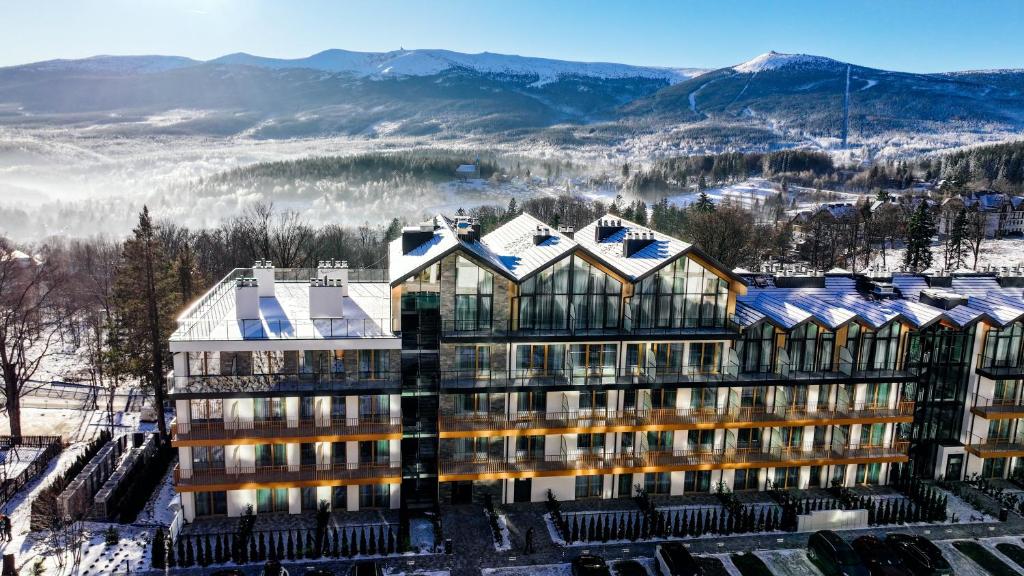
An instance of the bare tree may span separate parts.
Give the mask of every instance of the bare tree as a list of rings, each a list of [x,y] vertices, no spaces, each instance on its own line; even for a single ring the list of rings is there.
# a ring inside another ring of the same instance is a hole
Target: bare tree
[[[967,211],[966,217],[967,225],[967,236],[972,254],[973,258],[972,269],[977,270],[978,262],[982,243],[986,236],[987,214],[975,208]]]
[[[7,240],[0,239],[0,369],[3,379],[2,394],[10,424],[11,434],[16,438],[22,436],[21,398],[40,386],[32,380],[46,359],[58,353],[70,317],[68,303],[63,298],[64,278],[57,264],[41,261],[35,257],[14,249]]]

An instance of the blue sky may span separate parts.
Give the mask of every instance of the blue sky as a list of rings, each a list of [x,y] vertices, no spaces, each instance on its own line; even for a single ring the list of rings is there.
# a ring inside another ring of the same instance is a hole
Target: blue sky
[[[877,68],[921,72],[985,68],[1024,68],[1024,0],[840,1],[617,1],[517,0],[508,2],[447,0],[307,1],[223,0],[0,0],[0,66],[57,58],[76,58],[99,54],[173,54],[205,59],[240,51],[275,57],[301,57],[328,48],[370,51],[418,48],[443,48],[467,52],[484,51],[577,60],[688,67],[720,67],[738,63],[769,50],[818,54]]]

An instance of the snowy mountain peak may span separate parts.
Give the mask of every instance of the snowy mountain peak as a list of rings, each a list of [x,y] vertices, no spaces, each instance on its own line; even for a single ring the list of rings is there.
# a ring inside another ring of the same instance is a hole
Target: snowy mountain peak
[[[731,68],[735,71],[741,73],[755,73],[792,66],[813,67],[824,67],[843,63],[826,57],[802,54],[787,54],[770,51]]]

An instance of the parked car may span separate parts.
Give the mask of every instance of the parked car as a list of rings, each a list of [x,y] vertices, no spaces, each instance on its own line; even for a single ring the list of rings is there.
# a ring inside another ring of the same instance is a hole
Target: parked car
[[[872,576],[911,576],[910,572],[905,568],[899,556],[894,553],[883,541],[874,536],[866,535],[855,539],[852,543],[852,547],[863,562]]]
[[[381,564],[375,561],[360,561],[353,565],[349,573],[350,576],[383,576],[383,570]]]
[[[828,530],[824,530],[813,533],[808,539],[807,554],[810,561],[818,567],[825,576],[869,576],[869,572],[852,547],[835,532]]]
[[[675,542],[660,544],[656,547],[656,562],[661,576],[704,576],[704,571],[698,562],[681,543]]]
[[[908,570],[916,576],[952,576],[954,573],[951,566],[943,556],[941,550],[929,540],[921,536],[898,533],[891,533],[886,536],[885,541],[889,546],[901,559]]]
[[[283,568],[278,560],[270,559],[265,562],[263,572],[263,576],[288,576],[288,572]]]
[[[642,564],[634,560],[623,560],[613,563],[613,571],[616,576],[648,576],[648,573]]]
[[[611,576],[608,565],[602,557],[590,554],[581,554],[571,561],[571,571],[573,576]]]

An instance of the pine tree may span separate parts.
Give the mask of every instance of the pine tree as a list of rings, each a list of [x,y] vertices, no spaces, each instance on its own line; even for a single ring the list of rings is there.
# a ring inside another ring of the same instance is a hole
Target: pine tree
[[[907,226],[906,249],[904,257],[904,266],[913,272],[920,272],[929,268],[932,263],[931,240],[935,233],[935,227],[932,214],[926,202],[922,200],[912,215]]]
[[[257,557],[259,561],[265,561],[267,557],[267,553],[266,538],[264,533],[260,531],[259,540],[258,555]]]
[[[367,539],[366,537],[365,528],[361,526],[359,533],[359,555],[366,555],[368,550]]]
[[[575,515],[573,515],[571,528],[570,533],[569,543],[577,542],[580,538],[579,526],[578,517]]]
[[[295,560],[295,547],[292,534],[290,530],[288,530],[287,549],[287,559],[291,561],[291,560]]]
[[[351,557],[349,542],[347,532],[343,527],[341,534],[341,555],[344,557]]]
[[[177,559],[175,555],[175,543],[168,538],[167,543],[166,550],[167,554],[166,565],[167,568],[173,568],[177,566]],[[177,557],[181,557],[180,552]],[[178,544],[180,547],[180,538]]]
[[[196,543],[196,561],[198,565],[204,567],[208,565],[205,542],[203,538],[197,536]]]
[[[959,209],[955,215],[948,235],[946,239],[946,255],[945,267],[949,270],[954,270],[966,267],[966,259],[969,249],[969,235],[967,219],[965,210]]]
[[[161,569],[167,567],[167,552],[166,539],[162,527],[158,527],[154,537],[151,553],[151,563],[154,568]]]
[[[195,565],[195,555],[194,546],[190,537],[186,537],[185,559],[184,566],[189,567]]]
[[[389,524],[388,531],[388,554],[396,554],[396,542],[393,531]]]
[[[284,541],[283,537],[279,532],[277,540],[276,557],[278,560],[282,560],[285,558],[285,554]]]
[[[121,344],[126,361],[117,363],[117,370],[141,380],[154,395],[154,405],[159,407],[164,405],[166,368],[169,364],[169,353],[166,343],[175,326],[174,317],[180,302],[171,264],[163,252],[148,210],[145,206],[132,235],[124,242],[121,263],[117,271],[113,294],[113,317],[109,331],[118,333],[114,336]],[[164,410],[156,410],[158,429],[162,442],[168,438]]]
[[[702,190],[693,206],[694,210],[700,213],[708,213],[714,211],[715,207],[712,201],[706,192]]]

